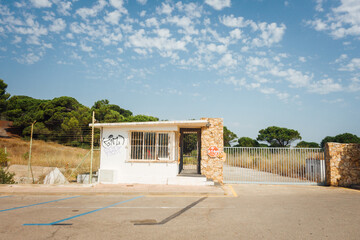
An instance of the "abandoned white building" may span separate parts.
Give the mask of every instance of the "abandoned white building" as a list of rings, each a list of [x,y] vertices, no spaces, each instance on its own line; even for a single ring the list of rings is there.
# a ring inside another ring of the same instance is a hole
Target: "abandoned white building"
[[[99,177],[99,183],[135,183],[158,184],[197,184],[193,181],[189,182],[187,176],[192,176],[194,181],[194,175],[203,175],[203,178],[197,177],[199,184],[206,184],[206,179],[221,183],[223,180],[223,162],[225,158],[223,151],[223,120],[219,118],[203,118],[199,120],[171,121],[145,122],[100,123],[94,123],[94,128],[100,128],[101,147]],[[184,153],[183,148],[184,138],[185,134],[197,134],[196,155],[188,162]]]

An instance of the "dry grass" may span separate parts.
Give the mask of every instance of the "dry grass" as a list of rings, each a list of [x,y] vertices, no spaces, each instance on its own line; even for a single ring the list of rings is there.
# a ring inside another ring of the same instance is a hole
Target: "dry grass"
[[[77,167],[89,150],[80,148],[70,147],[55,143],[42,141],[38,140],[34,140],[33,142],[31,162],[32,166],[55,167],[66,169],[66,173],[70,174],[73,169]],[[0,148],[6,148],[10,161],[10,165],[13,164],[28,165],[28,156],[30,143],[19,138],[0,138]],[[79,173],[88,172],[90,167],[90,153],[83,163],[76,172]],[[95,172],[99,167],[100,161],[99,157],[101,153],[98,151],[94,151],[94,157],[93,168]]]

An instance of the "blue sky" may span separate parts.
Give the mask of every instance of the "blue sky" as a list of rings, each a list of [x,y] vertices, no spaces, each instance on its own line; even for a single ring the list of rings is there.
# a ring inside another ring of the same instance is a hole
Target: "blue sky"
[[[70,1],[52,0],[9,1],[0,0],[0,76],[9,86],[7,91],[13,95],[24,95],[48,100],[60,96],[71,96],[90,107],[97,100],[106,99],[137,114],[146,114],[169,120],[198,119],[202,117],[223,117],[226,125],[240,137],[245,136],[256,138],[259,130],[273,125],[296,129],[301,133],[303,140],[320,142],[325,136],[348,132],[360,135],[360,0],[331,1],[327,0],[286,1],[244,0],[167,1],[127,0]]]

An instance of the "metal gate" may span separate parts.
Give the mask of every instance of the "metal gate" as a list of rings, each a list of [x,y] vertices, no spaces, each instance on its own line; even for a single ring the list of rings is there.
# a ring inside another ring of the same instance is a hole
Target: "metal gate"
[[[225,147],[226,159],[223,166],[224,183],[249,183],[272,184],[300,184],[321,185],[325,185],[325,161],[323,149],[318,148],[273,148],[231,147]]]

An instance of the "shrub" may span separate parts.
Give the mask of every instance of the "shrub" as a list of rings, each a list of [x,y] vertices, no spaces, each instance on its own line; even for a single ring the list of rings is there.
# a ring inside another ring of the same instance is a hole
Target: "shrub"
[[[6,167],[9,160],[8,158],[8,154],[6,153],[4,149],[0,149],[0,167]]]
[[[0,184],[13,184],[16,182],[13,179],[13,177],[16,175],[13,173],[8,172],[5,170],[6,169],[0,168]]]

